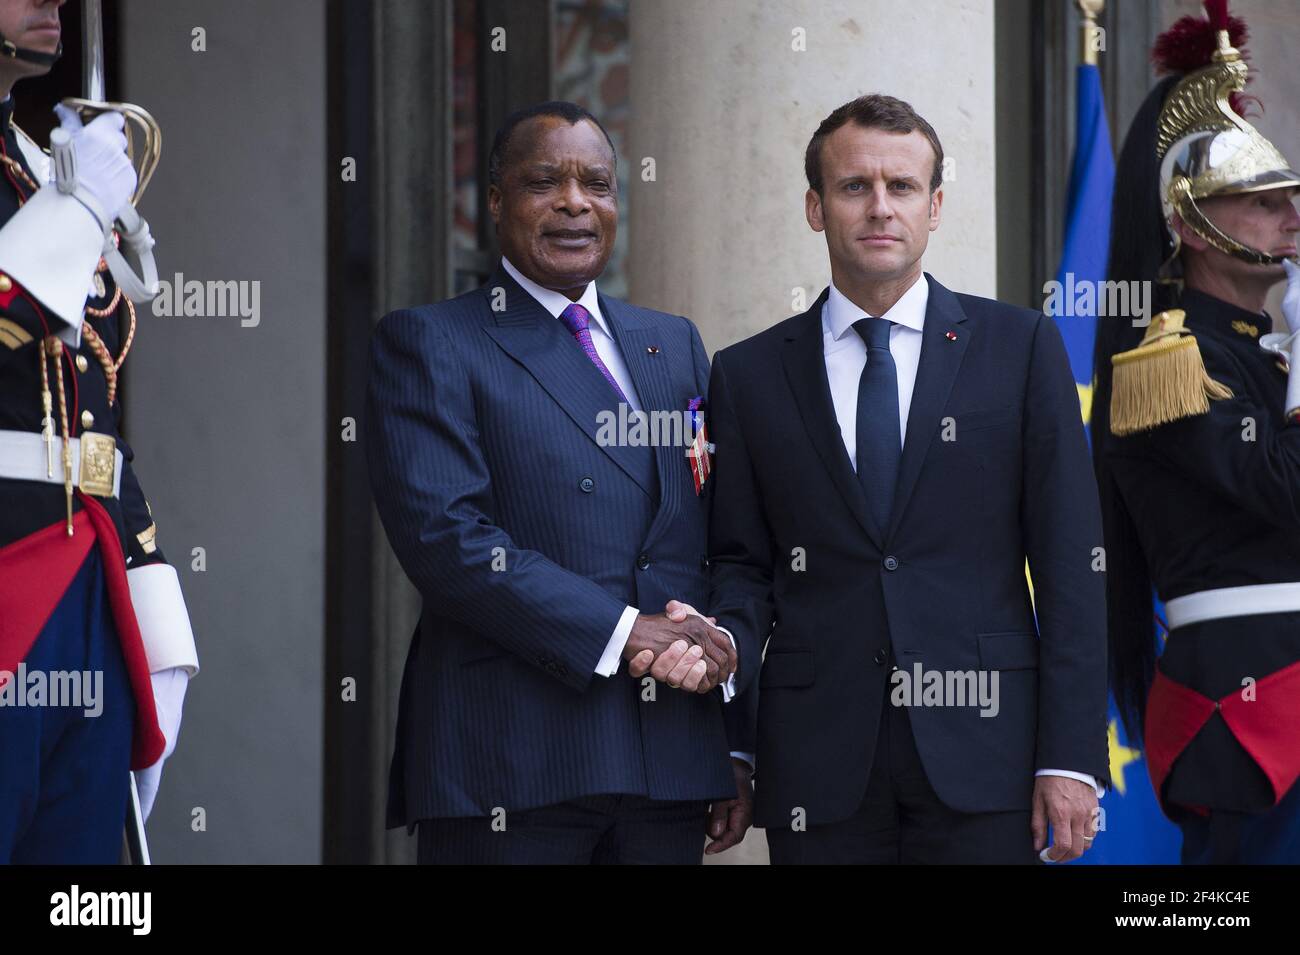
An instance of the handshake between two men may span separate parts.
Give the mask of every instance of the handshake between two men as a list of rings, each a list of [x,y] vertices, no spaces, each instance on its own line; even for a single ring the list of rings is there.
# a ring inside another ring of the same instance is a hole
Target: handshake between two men
[[[738,653],[729,632],[716,627],[716,618],[702,616],[691,605],[670,599],[663,614],[637,616],[623,653],[631,677],[640,678],[648,674],[657,680],[690,693],[706,694],[718,687],[724,687],[724,700],[729,699],[728,682],[738,668]],[[752,755],[733,752],[731,759],[737,798],[711,800],[708,813],[707,832],[710,840],[705,855],[715,855],[741,843],[753,820]]]
[[[716,628],[716,618],[702,616],[688,604],[671,599],[662,614],[640,614],[635,621],[623,652],[631,676],[638,678],[648,675],[672,687],[703,694],[726,684],[738,667],[738,656],[734,643],[726,631]]]

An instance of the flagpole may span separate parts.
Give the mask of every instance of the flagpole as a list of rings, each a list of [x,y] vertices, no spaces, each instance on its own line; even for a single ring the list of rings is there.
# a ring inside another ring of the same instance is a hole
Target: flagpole
[[[1095,19],[1104,11],[1105,0],[1075,0],[1075,4],[1082,19],[1081,28],[1081,43],[1080,62],[1085,65],[1097,66],[1099,58],[1097,45],[1093,42],[1099,28]]]

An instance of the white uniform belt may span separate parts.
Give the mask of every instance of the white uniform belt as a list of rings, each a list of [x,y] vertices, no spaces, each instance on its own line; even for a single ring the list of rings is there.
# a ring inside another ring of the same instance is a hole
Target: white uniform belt
[[[53,455],[53,473],[51,477],[45,440],[40,433],[4,430],[0,430],[0,478],[36,481],[63,486],[65,482],[63,456],[63,439],[56,435],[52,441]],[[106,474],[107,460],[103,461],[97,473],[101,481],[97,486],[83,480],[81,439],[73,437],[71,441],[73,485],[103,498],[108,483]],[[119,498],[124,455],[114,447],[111,479],[112,497]],[[100,444],[114,441],[109,436],[95,435]]]
[[[1279,583],[1241,586],[1203,591],[1172,599],[1165,603],[1169,630],[1208,620],[1294,611],[1300,611],[1300,582]]]

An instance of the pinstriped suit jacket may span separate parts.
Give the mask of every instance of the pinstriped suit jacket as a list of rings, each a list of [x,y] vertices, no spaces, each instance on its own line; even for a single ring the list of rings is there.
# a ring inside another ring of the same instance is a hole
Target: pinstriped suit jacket
[[[389,794],[388,826],[411,825],[421,818],[489,815],[496,808],[525,809],[600,793],[629,793],[667,800],[730,798],[735,795],[719,693],[698,696],[658,685],[651,701],[623,666],[611,679],[593,673],[626,604],[657,613],[674,596],[704,608],[707,594],[707,497],[696,497],[683,447],[600,446],[597,437],[601,410],[617,411],[618,396],[562,325],[499,267],[487,286],[449,301],[391,313],[378,325],[372,342],[366,435],[371,482],[381,520],[402,566],[423,596],[423,614],[405,665]],[[599,303],[624,356],[644,410],[685,411],[690,398],[707,393],[708,358],[690,321],[602,296]]]

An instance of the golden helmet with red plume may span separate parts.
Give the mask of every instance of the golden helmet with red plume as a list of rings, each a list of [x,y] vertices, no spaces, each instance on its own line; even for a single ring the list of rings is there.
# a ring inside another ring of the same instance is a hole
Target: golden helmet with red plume
[[[1206,18],[1185,16],[1157,39],[1152,56],[1160,72],[1186,73],[1167,96],[1157,122],[1157,158],[1160,162],[1160,187],[1163,210],[1167,223],[1177,214],[1191,229],[1219,250],[1255,264],[1275,264],[1281,258],[1246,245],[1219,230],[1198,207],[1197,201],[1210,197],[1300,186],[1300,175],[1293,171],[1282,154],[1243,117],[1241,110],[1250,98],[1242,95],[1249,78],[1244,45],[1248,35],[1243,22],[1227,13],[1227,0],[1205,0]]]

